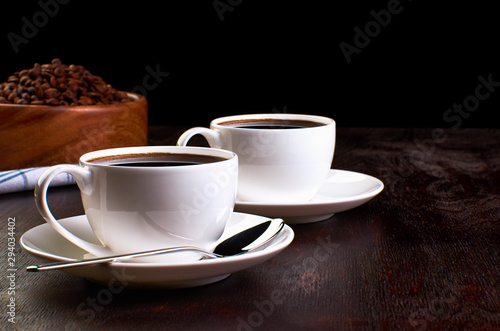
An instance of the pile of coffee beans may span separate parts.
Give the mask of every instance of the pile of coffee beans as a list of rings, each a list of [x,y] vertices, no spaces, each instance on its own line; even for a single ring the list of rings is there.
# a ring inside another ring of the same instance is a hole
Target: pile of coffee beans
[[[128,102],[133,100],[124,92],[115,90],[100,77],[92,74],[81,65],[69,65],[62,64],[61,60],[56,58],[49,64],[41,64],[36,63],[33,68],[23,70],[16,72],[8,78],[6,82],[0,84],[0,104],[49,105],[53,106],[68,105],[92,105],[111,104],[123,102]]]

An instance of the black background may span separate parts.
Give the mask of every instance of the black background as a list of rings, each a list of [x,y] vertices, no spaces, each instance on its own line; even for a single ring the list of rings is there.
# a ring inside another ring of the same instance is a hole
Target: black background
[[[54,7],[55,0],[42,0],[56,12],[44,22],[40,1],[2,2],[0,29],[0,46],[1,52],[0,81],[4,81],[12,72],[31,67],[35,62],[46,63],[57,56],[66,64],[81,64],[117,89],[130,91],[144,83],[148,67],[169,73],[157,87],[146,92],[150,107],[149,120],[151,125],[208,125],[210,119],[224,115],[261,112],[279,112],[321,114],[334,118],[339,126],[425,127],[500,127],[495,120],[500,98],[500,91],[494,92],[466,117],[460,116],[460,123],[443,119],[444,112],[474,95],[479,75],[500,83],[500,73],[498,69],[500,20],[493,2],[442,2],[415,0],[401,0],[389,23],[375,32],[368,45],[352,56],[349,64],[339,45],[344,42],[354,45],[355,27],[364,30],[367,23],[375,20],[370,11],[380,12],[398,1],[256,1],[252,0],[184,1],[116,1],[72,0]],[[17,54],[8,36],[23,35],[24,16],[32,24],[36,18],[42,19],[36,35],[19,44]],[[213,3],[232,8],[219,15]]]

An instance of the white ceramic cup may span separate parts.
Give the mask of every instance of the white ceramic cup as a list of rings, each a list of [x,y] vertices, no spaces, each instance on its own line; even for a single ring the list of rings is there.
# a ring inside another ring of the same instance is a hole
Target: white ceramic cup
[[[190,138],[198,134],[206,138],[211,147],[229,150],[235,152],[239,157],[238,200],[243,201],[271,203],[288,203],[309,201],[316,193],[327,176],[330,169],[334,154],[336,129],[334,120],[326,117],[311,115],[289,114],[274,114],[256,114],[240,115],[218,118],[211,122],[210,129],[201,127],[192,128],[183,133],[178,140],[177,145],[186,146]],[[282,129],[282,125],[299,125],[308,123],[314,124],[309,127]],[[270,129],[250,128],[248,126],[262,125],[269,121],[274,127]]]
[[[216,242],[221,236],[234,207],[237,182],[237,157],[235,153],[225,150],[197,147],[164,146],[166,147],[135,147],[111,149],[91,152],[81,156],[79,165],[59,165],[49,168],[40,178],[35,188],[35,201],[41,215],[57,232],[76,245],[97,256],[103,256],[179,246],[195,246],[210,250],[214,250]],[[87,218],[102,246],[96,245],[76,236],[64,228],[54,217],[50,211],[47,202],[47,189],[52,179],[60,173],[68,173],[74,177],[80,189],[83,204]],[[215,162],[190,165],[147,167],[120,166],[98,161],[113,156],[119,158],[124,158],[161,155],[166,153],[187,155],[216,157]],[[147,262],[182,261],[199,258],[198,254],[192,252],[168,254],[140,259]]]

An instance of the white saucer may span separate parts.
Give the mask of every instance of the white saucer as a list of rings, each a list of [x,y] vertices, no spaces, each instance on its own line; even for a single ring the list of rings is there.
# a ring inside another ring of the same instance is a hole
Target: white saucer
[[[311,200],[301,203],[283,203],[277,204],[275,203],[236,201],[235,211],[267,216],[271,218],[283,218],[287,224],[297,224],[317,222],[329,218],[335,214],[344,211],[357,207],[367,202],[381,192],[385,185],[378,179],[371,176],[356,172],[332,169],[318,192]]]
[[[92,281],[119,288],[119,286],[141,288],[182,288],[199,286],[212,283],[226,278],[232,273],[260,264],[278,254],[290,244],[294,237],[294,231],[287,225],[270,245],[260,250],[251,252],[236,256],[214,259],[207,259],[178,263],[160,263],[118,262],[107,264],[61,269],[65,272],[86,278]],[[70,261],[76,259],[82,259],[87,252],[76,246],[57,233],[49,224],[42,224],[26,232],[21,238],[21,246],[31,254],[45,261]],[[233,213],[222,237],[225,238],[244,229],[263,222],[270,219],[264,217],[241,213]],[[59,220],[59,222],[74,234],[94,243],[99,243],[84,215]]]

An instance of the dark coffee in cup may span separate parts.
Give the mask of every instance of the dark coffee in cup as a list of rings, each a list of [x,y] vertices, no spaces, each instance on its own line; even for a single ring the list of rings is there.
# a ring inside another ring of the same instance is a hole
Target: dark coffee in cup
[[[226,160],[226,159],[219,157],[207,155],[185,154],[155,153],[150,153],[146,154],[133,154],[109,156],[89,160],[89,162],[114,166],[139,167],[160,167],[183,166],[217,162]]]
[[[312,121],[302,120],[282,119],[284,120],[276,119],[249,119],[247,120],[236,120],[224,122],[220,123],[220,125],[239,128],[246,129],[262,129],[266,130],[287,129],[298,129],[316,127],[324,125],[324,124]]]

